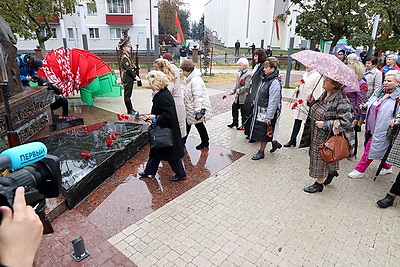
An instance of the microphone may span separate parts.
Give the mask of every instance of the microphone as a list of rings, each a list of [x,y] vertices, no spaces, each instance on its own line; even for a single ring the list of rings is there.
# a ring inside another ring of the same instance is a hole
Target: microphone
[[[47,154],[47,147],[43,143],[39,142],[30,143],[11,148],[4,151],[0,154],[0,170],[5,169],[13,170],[21,168],[36,162],[44,158]]]

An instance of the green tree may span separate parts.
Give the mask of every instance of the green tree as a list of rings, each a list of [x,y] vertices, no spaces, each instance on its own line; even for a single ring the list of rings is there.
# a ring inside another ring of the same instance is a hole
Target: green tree
[[[376,50],[380,50],[385,51],[387,50],[396,51],[400,50],[400,1],[396,0],[377,0],[373,1],[369,1],[367,5],[368,13],[371,18],[377,13],[381,14],[381,17],[377,33],[376,46]]]
[[[57,1],[47,0],[7,0],[5,1],[0,1],[0,14],[9,24],[13,32],[26,39],[37,39],[43,53],[45,53],[45,43],[51,36],[51,29],[48,21],[59,17],[63,14],[73,13],[72,12],[76,4],[76,0],[61,0]]]
[[[300,8],[300,13],[297,20],[296,32],[303,37],[312,40],[332,40],[331,50],[341,38],[346,38],[349,44],[358,45],[368,44],[370,40],[370,22],[368,19],[366,5],[362,3],[364,1],[344,0],[318,0],[312,1],[296,0],[292,0],[292,4],[297,4]]]
[[[189,23],[190,12],[189,12],[185,10],[178,10],[178,17],[180,21],[182,29],[182,30],[185,36],[185,39],[190,39],[188,38],[190,35],[190,21]]]

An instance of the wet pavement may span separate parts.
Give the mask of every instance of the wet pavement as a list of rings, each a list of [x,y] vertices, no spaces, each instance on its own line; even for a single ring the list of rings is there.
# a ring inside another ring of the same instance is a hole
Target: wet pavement
[[[354,180],[346,177],[357,162],[342,160],[338,177],[322,193],[312,194],[303,193],[302,189],[315,181],[308,177],[308,149],[283,148],[272,154],[267,152],[271,148],[268,144],[265,159],[258,161],[250,160],[259,148],[258,144],[250,144],[244,137],[242,131],[225,127],[231,122],[230,108],[233,99],[230,95],[222,99],[234,84],[220,86],[208,86],[215,116],[207,124],[211,144],[209,150],[199,151],[194,148],[200,142],[196,130],[191,131],[183,161],[188,173],[188,180],[176,183],[169,182],[172,172],[167,164],[163,163],[155,179],[138,178],[137,174],[145,165],[148,153],[148,145],[135,155],[75,208],[62,213],[53,223],[56,233],[44,237],[37,258],[37,266],[279,266],[398,266],[400,251],[400,235],[397,227],[399,216],[398,203],[387,209],[379,209],[374,202],[384,196],[396,177],[398,169],[394,168],[393,174],[380,177],[374,183],[371,179],[379,162],[374,162],[368,170],[364,179]],[[85,113],[71,113],[85,117],[85,123],[94,123],[105,118],[116,119],[116,114],[125,112],[122,99],[97,98],[94,104],[101,108],[80,106],[79,100],[74,101],[74,109],[85,109]],[[293,123],[293,114],[287,101],[283,106],[278,139],[282,144],[288,141]],[[80,263],[75,263],[71,256],[72,250],[71,240],[81,235],[84,239],[86,246],[91,255]],[[145,112],[151,107],[150,90],[136,89],[132,98],[136,109]],[[289,100],[294,90],[283,91],[285,101]],[[292,73],[292,80],[300,79],[300,73]]]

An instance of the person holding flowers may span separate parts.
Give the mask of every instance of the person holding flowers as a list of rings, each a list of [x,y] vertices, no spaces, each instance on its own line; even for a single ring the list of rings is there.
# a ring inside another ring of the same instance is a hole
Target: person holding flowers
[[[306,120],[308,112],[308,107],[305,101],[310,94],[313,94],[314,98],[317,99],[320,97],[323,91],[322,86],[322,76],[316,71],[306,67],[306,71],[303,75],[300,86],[295,88],[295,92],[297,101],[295,107],[292,106],[295,111],[294,116],[294,123],[290,139],[288,143],[284,144],[284,147],[296,146],[297,137],[301,127],[302,121]]]
[[[399,108],[397,99],[400,97],[400,71],[396,70],[391,70],[386,73],[384,80],[383,87],[375,91],[373,95],[368,99],[367,103],[362,105],[361,108],[366,109],[366,129],[363,155],[353,171],[348,174],[348,177],[354,179],[363,178],[366,170],[374,159],[382,160],[390,144],[390,141],[386,135],[389,126],[391,121],[396,115]],[[380,175],[388,174],[392,172],[392,165],[385,163],[380,173]]]
[[[184,151],[183,146],[178,119],[176,111],[174,99],[167,87],[169,85],[169,81],[167,75],[161,71],[153,70],[148,73],[146,77],[153,92],[153,104],[151,110],[151,114],[147,114],[144,118],[145,121],[151,121],[163,128],[168,128],[172,130],[173,147],[152,148],[150,149],[149,158],[144,171],[139,173],[139,177],[149,177],[147,176],[155,177],[157,171],[161,160],[167,161],[175,174],[170,180],[174,182],[184,180],[186,179],[186,173],[181,160],[184,155]]]
[[[355,145],[354,139],[353,116],[352,106],[349,101],[344,95],[342,89],[343,85],[338,82],[333,80],[329,77],[325,77],[323,84],[324,91],[320,97],[316,99],[311,95],[306,99],[309,107],[309,115],[306,121],[300,145],[300,147],[310,147],[309,152],[310,159],[309,170],[309,176],[316,179],[315,183],[304,188],[304,191],[309,193],[322,192],[324,185],[330,184],[335,176],[338,176],[339,162],[326,163],[323,159],[319,147],[334,134],[342,132],[349,143],[350,147],[350,155],[352,155]]]
[[[230,93],[231,95],[235,95],[235,99],[232,105],[232,123],[226,126],[230,128],[235,127],[239,130],[239,129],[243,129],[239,125],[239,110],[240,108],[241,118],[242,118],[241,122],[241,126],[243,126],[245,121],[244,119],[243,108],[247,93],[248,94],[251,83],[251,73],[248,68],[250,64],[246,58],[240,58],[237,62],[239,68],[239,72],[236,80],[236,84],[234,89]]]
[[[168,88],[172,95],[174,99],[177,114],[180,127],[181,134],[182,138],[186,136],[186,111],[181,92],[181,85],[179,77],[179,70],[166,59],[160,58],[155,60],[153,65],[155,69],[164,72],[167,76],[169,81]]]
[[[274,130],[279,119],[282,106],[282,87],[278,68],[279,62],[277,58],[273,57],[269,57],[264,63],[264,75],[257,91],[252,119],[250,129],[250,138],[257,141],[261,142],[259,150],[256,155],[252,157],[252,160],[258,160],[264,158],[264,152],[267,142],[272,142],[274,139]]]

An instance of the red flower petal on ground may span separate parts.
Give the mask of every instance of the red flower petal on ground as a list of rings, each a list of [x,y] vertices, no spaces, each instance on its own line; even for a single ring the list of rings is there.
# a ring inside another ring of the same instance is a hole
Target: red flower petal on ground
[[[225,95],[223,95],[222,97],[223,101],[227,96]]]
[[[305,80],[303,79],[300,80],[301,83],[305,83]]]
[[[297,102],[293,104],[291,108],[293,110],[297,107],[298,103]]]
[[[298,104],[302,104],[304,101],[301,99],[299,99],[298,102]]]

